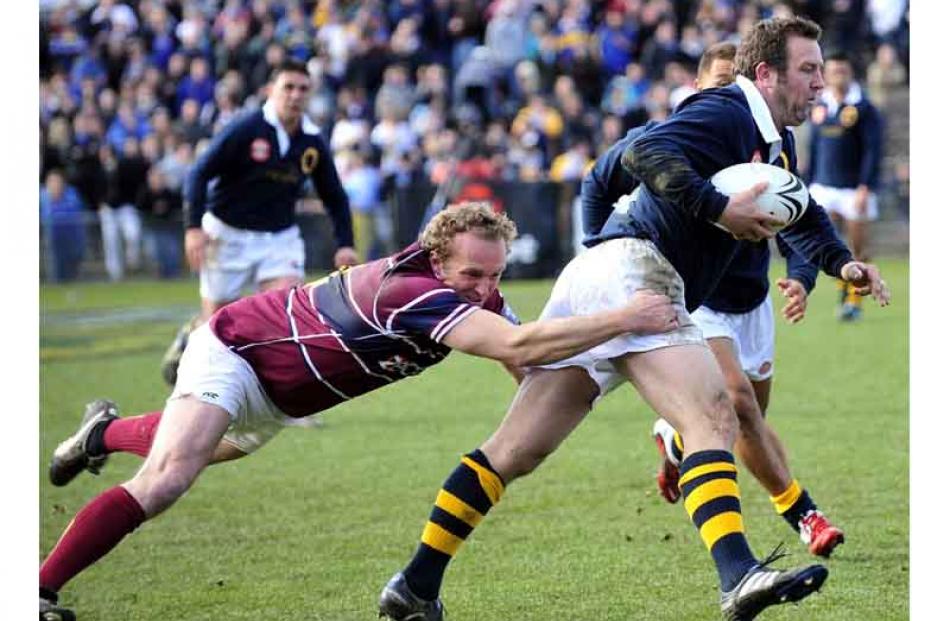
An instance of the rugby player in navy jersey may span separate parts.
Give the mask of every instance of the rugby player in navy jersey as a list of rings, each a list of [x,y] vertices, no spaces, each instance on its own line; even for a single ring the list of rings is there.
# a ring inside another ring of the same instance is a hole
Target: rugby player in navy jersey
[[[810,193],[845,230],[851,250],[860,260],[868,260],[868,223],[878,219],[878,198],[876,194],[883,148],[882,117],[854,79],[854,72],[848,55],[838,51],[826,58],[825,75],[827,87],[811,114],[808,176]],[[842,321],[858,320],[861,313],[861,297],[843,282],[838,280],[840,295],[838,315]]]
[[[643,185],[626,212],[612,215],[589,249],[576,256],[560,274],[541,318],[583,316],[616,306],[640,286],[667,291],[680,317],[678,329],[659,335],[618,337],[564,361],[529,368],[505,418],[494,434],[451,473],[438,495],[413,559],[382,588],[379,611],[397,621],[442,619],[439,595],[444,572],[455,553],[512,481],[533,471],[586,416],[595,400],[623,381],[630,381],[655,411],[681,432],[684,444],[680,483],[685,508],[711,555],[719,577],[721,612],[729,620],[749,620],[769,606],[800,600],[821,588],[828,570],[818,564],[787,570],[771,568],[779,550],[759,561],[745,538],[732,448],[739,426],[718,362],[689,315],[712,293],[743,239],[756,242],[771,236],[779,222],[759,212],[753,199],[767,187],[766,182],[731,197],[719,193],[707,179],[724,167],[757,159],[773,162],[785,151],[795,171],[793,136],[787,126],[802,124],[823,86],[819,27],[806,19],[788,18],[759,21],[739,46],[735,63],[739,74],[736,85],[702,91],[688,98],[669,119],[644,133],[621,155],[624,168]],[[837,236],[824,211],[812,203],[800,220],[780,233],[795,251],[830,274],[851,282],[885,306],[890,295],[875,266],[857,261]],[[557,615],[570,617],[571,611],[561,604]]]
[[[295,205],[309,179],[332,220],[337,249],[334,258],[335,267],[356,264],[349,202],[336,171],[331,154],[318,128],[304,113],[312,86],[305,64],[291,58],[275,68],[271,78],[269,97],[261,109],[238,116],[217,134],[189,171],[184,190],[186,222],[185,253],[190,267],[200,274],[201,311],[181,328],[162,360],[162,375],[170,385],[174,385],[179,361],[190,332],[217,310],[239,298],[245,285],[254,284],[261,292],[302,283],[305,264],[304,243],[295,220]]]
[[[417,242],[395,255],[334,273],[310,284],[255,294],[222,308],[192,334],[181,362],[178,381],[163,411],[132,418],[117,418],[115,405],[102,399],[89,406],[79,431],[56,448],[49,473],[54,484],[64,485],[85,468],[101,468],[108,452],[127,451],[146,456],[143,466],[130,480],[97,496],[79,512],[40,568],[40,620],[73,619],[72,612],[57,605],[58,592],[67,581],[105,554],[142,523],[167,509],[188,489],[207,464],[244,456],[258,449],[285,426],[380,387],[417,374],[444,359],[452,349],[500,361],[512,369],[558,361],[622,334],[656,334],[677,328],[677,320],[669,296],[642,289],[621,306],[601,313],[518,325],[497,288],[515,232],[514,223],[484,203],[469,203],[442,212],[429,223]]]
[[[783,444],[764,418],[769,402],[774,364],[774,316],[768,290],[769,249],[767,241],[741,243],[717,287],[691,315],[692,320],[700,327],[721,369],[738,418],[740,431],[734,448],[744,464],[766,490],[777,513],[785,519],[814,554],[827,557],[844,539],[844,532],[832,524],[791,474]],[[616,205],[625,210],[637,183],[621,166],[622,152],[649,127],[645,126],[632,130],[599,158],[582,183],[583,225],[588,238],[598,234]],[[807,296],[816,283],[817,269],[777,239],[779,247],[787,261],[787,276],[776,283],[788,301],[781,312],[792,324],[801,321],[807,307]],[[664,419],[657,419],[653,431],[662,461],[656,477],[663,498],[674,504],[679,498],[679,462],[682,457],[682,439]],[[699,63],[696,85],[701,90],[729,85],[734,81],[735,45],[721,42],[707,49]],[[791,160],[781,153],[774,165],[785,166]]]

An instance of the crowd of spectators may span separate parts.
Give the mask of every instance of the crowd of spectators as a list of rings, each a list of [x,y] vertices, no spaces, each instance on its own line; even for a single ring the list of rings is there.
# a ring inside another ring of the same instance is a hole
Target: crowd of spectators
[[[97,214],[105,244],[105,265],[115,280],[141,263],[137,247],[145,240],[165,277],[177,274],[181,266],[181,188],[187,169],[210,136],[235,115],[263,103],[269,70],[288,56],[306,61],[314,84],[308,112],[328,140],[355,213],[372,223],[391,189],[424,180],[439,184],[466,162],[466,173],[502,180],[577,181],[595,157],[637,123],[664,118],[691,92],[696,64],[705,47],[720,40],[736,40],[761,17],[794,13],[810,16],[825,27],[824,45],[852,51],[861,77],[889,111],[895,87],[908,84],[907,0],[772,1],[768,0],[298,0],[40,0],[41,218],[62,236],[84,211]],[[57,277],[75,276],[56,261]],[[78,234],[66,235],[78,248],[86,241]]]

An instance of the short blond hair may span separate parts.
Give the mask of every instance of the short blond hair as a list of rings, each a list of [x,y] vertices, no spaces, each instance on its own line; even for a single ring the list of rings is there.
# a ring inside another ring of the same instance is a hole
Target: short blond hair
[[[432,218],[420,235],[419,240],[421,247],[434,255],[443,261],[447,260],[451,252],[450,245],[455,236],[461,233],[472,232],[485,240],[503,240],[507,249],[518,234],[514,222],[503,213],[496,213],[493,209],[491,203],[473,201],[450,205]]]

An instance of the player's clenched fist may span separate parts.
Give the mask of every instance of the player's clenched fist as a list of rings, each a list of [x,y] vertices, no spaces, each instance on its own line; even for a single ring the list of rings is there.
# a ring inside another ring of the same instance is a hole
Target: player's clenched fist
[[[668,332],[678,327],[677,313],[668,296],[649,290],[637,290],[628,304],[629,314],[629,331],[633,333],[646,334]]]

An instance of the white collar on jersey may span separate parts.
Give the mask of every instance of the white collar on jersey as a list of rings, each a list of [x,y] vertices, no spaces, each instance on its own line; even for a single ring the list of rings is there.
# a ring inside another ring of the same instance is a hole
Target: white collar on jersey
[[[862,94],[860,86],[857,82],[852,82],[849,87],[842,103],[835,98],[830,89],[825,89],[820,96],[822,102],[826,107],[828,111],[828,115],[832,117],[837,114],[840,105],[857,105],[862,99]]]
[[[763,138],[769,145],[770,151],[768,161],[773,162],[778,158],[781,152],[782,139],[776,127],[764,98],[751,80],[739,74],[736,78],[736,83],[741,89],[747,100],[754,120],[759,131]]]
[[[279,150],[281,156],[285,155],[289,148],[290,144],[290,138],[277,116],[275,103],[268,99],[263,106],[262,110],[264,120],[274,127],[277,135]],[[304,114],[302,117],[301,128],[304,133],[310,135],[318,135],[320,132],[319,126],[314,123]]]

